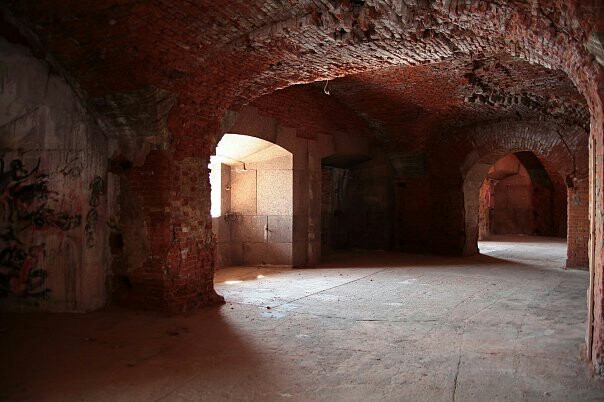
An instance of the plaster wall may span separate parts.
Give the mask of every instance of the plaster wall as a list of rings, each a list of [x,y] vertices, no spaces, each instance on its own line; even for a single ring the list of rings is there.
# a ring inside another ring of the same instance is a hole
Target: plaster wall
[[[68,82],[49,63],[35,58],[27,48],[10,43],[0,36],[0,310],[89,311],[103,306],[106,300],[105,280],[108,257],[107,210],[107,141]]]

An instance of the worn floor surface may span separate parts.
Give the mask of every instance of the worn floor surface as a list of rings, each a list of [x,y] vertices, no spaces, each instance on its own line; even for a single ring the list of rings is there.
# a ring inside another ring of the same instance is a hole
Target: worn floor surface
[[[0,399],[13,400],[169,401],[178,400],[233,400],[450,401],[538,400],[557,401],[604,400],[604,383],[591,379],[579,358],[585,330],[587,271],[564,271],[565,244],[558,240],[520,237],[481,243],[483,255],[469,258],[451,258],[388,253],[351,253],[334,257],[318,269],[228,268],[216,273],[217,287],[229,302],[224,306],[205,309],[186,316],[168,317],[159,314],[114,310],[82,315],[2,315],[0,321]]]

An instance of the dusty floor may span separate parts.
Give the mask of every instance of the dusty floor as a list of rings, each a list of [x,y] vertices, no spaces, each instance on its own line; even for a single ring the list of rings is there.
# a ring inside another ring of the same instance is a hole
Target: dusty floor
[[[590,378],[578,354],[584,338],[585,296],[588,280],[587,272],[561,270],[565,257],[565,243],[557,240],[522,237],[481,243],[483,255],[464,259],[384,253],[355,253],[334,257],[320,269],[227,268],[216,273],[217,287],[230,303],[186,316],[168,317],[152,313],[109,311],[83,315],[2,315],[0,323],[1,358],[0,375],[0,400],[102,400],[113,401],[200,400],[361,400],[489,401],[494,400],[604,400],[604,383]]]

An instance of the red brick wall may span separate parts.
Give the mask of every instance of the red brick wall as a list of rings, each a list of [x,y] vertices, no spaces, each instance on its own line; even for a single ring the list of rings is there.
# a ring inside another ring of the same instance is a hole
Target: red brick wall
[[[394,184],[395,188],[395,202],[394,243],[396,249],[413,252],[414,251],[424,252],[430,251],[427,247],[431,247],[431,227],[426,222],[427,211],[426,207],[430,204],[430,187],[427,178],[405,178],[399,180]]]
[[[589,188],[587,179],[575,181],[574,187],[568,190],[567,211],[568,221],[567,225],[568,235],[567,237],[568,245],[567,259],[566,266],[570,268],[588,269],[589,264],[588,253],[589,235],[590,231],[589,220]]]
[[[131,290],[122,299],[130,305],[139,305],[143,307],[173,311],[183,311],[199,306],[223,301],[213,290],[215,239],[211,231],[209,215],[210,192],[207,159],[197,158],[187,158],[180,160],[175,160],[172,153],[167,151],[151,151],[143,166],[130,169],[125,176],[131,191],[140,203],[149,244],[149,252],[142,266],[130,273]]]
[[[494,189],[494,196],[491,200],[491,234],[523,234],[532,235],[537,234],[538,225],[536,212],[547,216],[551,209],[547,202],[543,196],[533,197],[539,194],[526,169],[514,155],[510,154],[497,161],[489,171],[489,175],[497,177],[497,173],[508,176],[501,176]],[[535,205],[538,198],[541,205]]]
[[[368,136],[372,135],[366,122],[344,105],[339,102],[335,97],[324,94],[323,88],[312,85],[290,87],[277,91],[272,94],[258,98],[251,105],[259,109],[260,114],[280,120],[284,126],[296,127],[298,136],[303,138],[316,139],[319,134],[331,134],[335,132],[352,133]]]
[[[483,240],[488,238],[491,233],[490,216],[490,210],[492,202],[491,198],[493,197],[494,193],[493,182],[489,180],[485,180],[483,184],[480,188],[479,197],[479,217],[478,240]]]
[[[594,78],[591,89],[587,94],[591,111],[591,136],[592,140],[591,147],[590,174],[590,215],[591,219],[590,268],[592,277],[588,299],[588,320],[591,322],[593,316],[593,325],[588,327],[587,337],[588,341],[588,352],[595,370],[599,375],[604,375],[604,217],[602,213],[604,209],[604,109],[604,69],[599,67],[599,76]]]
[[[321,170],[321,250],[322,256],[328,255],[333,248],[333,239],[332,241],[334,221],[336,218],[334,208],[335,195],[334,180],[334,169],[327,167],[323,167]]]
[[[391,249],[393,245],[393,207],[392,202],[393,180],[391,170],[385,160],[374,155],[374,159],[345,168],[332,171],[331,217],[329,230],[331,234],[331,247],[345,249]]]

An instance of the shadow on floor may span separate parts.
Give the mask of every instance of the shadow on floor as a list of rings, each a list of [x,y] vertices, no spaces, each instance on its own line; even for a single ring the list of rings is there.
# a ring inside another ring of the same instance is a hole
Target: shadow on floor
[[[233,317],[227,318],[222,311],[225,306],[205,309],[187,317],[171,317],[156,313],[110,310],[89,314],[4,314],[0,316],[0,341],[3,346],[2,363],[0,367],[0,400],[155,400],[162,399],[211,400],[228,399],[230,390],[238,386],[251,386],[254,382],[265,383],[277,380],[262,378],[266,361],[253,351],[258,348],[239,332]],[[179,393],[183,385],[193,383],[194,387],[188,386],[186,396]]]

